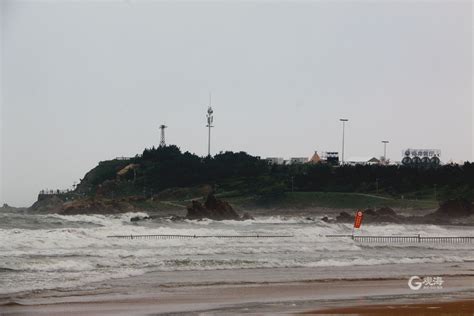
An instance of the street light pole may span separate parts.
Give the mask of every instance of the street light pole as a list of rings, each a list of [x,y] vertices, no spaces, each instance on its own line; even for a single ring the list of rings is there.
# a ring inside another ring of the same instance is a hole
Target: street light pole
[[[206,127],[208,127],[208,157],[211,157],[211,128],[215,126],[211,125],[213,124],[213,110],[211,106],[211,94],[209,94],[209,106],[207,112],[207,123]]]
[[[384,159],[384,164],[387,164],[386,151],[386,147],[389,142],[390,141],[385,140],[381,142],[384,144],[384,157],[383,155]]]
[[[340,120],[343,124],[343,128],[342,145],[342,165],[344,165],[344,155],[345,139],[345,123],[349,120],[347,119],[341,118]]]

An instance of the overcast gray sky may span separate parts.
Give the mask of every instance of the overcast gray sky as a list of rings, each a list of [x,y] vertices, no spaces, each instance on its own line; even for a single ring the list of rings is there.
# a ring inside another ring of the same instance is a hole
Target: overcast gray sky
[[[470,1],[307,1],[303,2],[235,1],[214,2],[132,1],[3,1],[1,8],[2,63],[1,162],[0,201],[15,205],[31,205],[40,189],[68,188],[100,161],[120,156],[132,156],[148,147],[159,144],[158,124],[167,123],[167,143],[178,145],[182,150],[204,155],[207,149],[205,115],[210,90],[215,114],[212,148],[213,153],[223,150],[244,151],[255,155],[290,157],[311,156],[314,150],[341,151],[341,132],[340,117],[347,117],[346,157],[383,155],[381,140],[389,139],[388,158],[400,161],[402,148],[441,148],[443,161],[473,160],[472,61],[472,5]]]

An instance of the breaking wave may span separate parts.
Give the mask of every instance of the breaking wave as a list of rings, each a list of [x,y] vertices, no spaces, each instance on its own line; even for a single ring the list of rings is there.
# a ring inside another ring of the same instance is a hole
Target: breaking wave
[[[351,225],[341,224],[329,224],[313,218],[276,216],[266,217],[257,217],[255,221],[224,221],[220,222],[209,220],[172,222],[165,219],[157,219],[136,223],[129,221],[134,216],[147,217],[147,213],[128,213],[113,215],[48,215],[16,214],[9,218],[9,227],[0,226],[0,294],[29,290],[75,286],[97,281],[143,274],[152,271],[211,270],[256,268],[317,267],[394,264],[462,262],[473,261],[472,245],[436,245],[424,244],[396,245],[358,244],[347,238],[326,238],[326,234],[347,234],[351,232]],[[415,225],[407,226],[391,225],[367,225],[357,234],[392,235],[469,235],[468,230],[458,227],[444,227],[432,225]],[[254,233],[272,235],[291,235],[291,238],[259,239],[255,238],[225,239],[214,238],[196,239],[142,239],[134,240],[107,238],[111,235],[124,234],[181,234],[210,236],[227,235],[249,235]]]

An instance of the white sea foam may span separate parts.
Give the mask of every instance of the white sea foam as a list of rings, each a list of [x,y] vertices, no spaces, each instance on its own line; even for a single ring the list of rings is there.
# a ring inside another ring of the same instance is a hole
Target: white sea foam
[[[398,244],[385,245],[375,244],[357,244],[349,238],[326,238],[325,234],[349,234],[353,227],[349,224],[330,224],[320,221],[314,221],[301,217],[260,217],[253,221],[188,221],[184,222],[148,221],[143,224],[129,222],[133,216],[147,216],[147,213],[129,213],[117,215],[32,215],[39,226],[35,229],[13,228],[0,230],[0,294],[24,290],[74,286],[107,279],[141,274],[151,271],[200,270],[256,268],[313,267],[422,263],[464,262],[474,260],[471,245]],[[355,234],[396,235],[471,235],[465,227],[443,227],[431,225],[391,225],[365,225]],[[269,239],[261,238],[223,239],[216,238],[194,239],[118,239],[106,237],[112,235],[151,234],[179,234],[213,236],[226,235],[248,235],[257,233],[271,235],[290,235],[294,237]],[[79,223],[78,227],[40,229],[42,223],[52,219],[66,223]]]
[[[128,212],[124,213],[115,215],[102,215],[98,214],[88,215],[61,215],[57,214],[45,215],[47,217],[55,218],[60,219],[66,221],[78,222],[91,223],[100,225],[104,226],[119,225],[122,223],[129,223],[131,218],[136,216],[143,217],[148,217],[149,215],[143,212]]]

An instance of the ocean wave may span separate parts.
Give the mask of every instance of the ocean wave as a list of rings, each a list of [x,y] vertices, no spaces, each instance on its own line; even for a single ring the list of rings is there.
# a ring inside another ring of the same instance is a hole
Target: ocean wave
[[[137,275],[151,271],[212,270],[254,268],[321,267],[364,265],[460,262],[469,262],[473,260],[472,245],[424,244],[359,244],[348,238],[327,238],[326,234],[351,234],[352,224],[331,224],[302,217],[287,217],[281,216],[257,217],[255,221],[226,221],[220,222],[211,220],[171,222],[157,220],[135,225],[129,219],[135,216],[147,216],[147,213],[127,213],[116,215],[42,215],[37,220],[41,223],[55,221],[65,223],[64,227],[38,227],[34,229],[22,228],[0,229],[0,272],[2,276],[2,285],[0,291],[11,291],[21,289],[37,289],[70,286],[118,277]],[[460,235],[470,235],[468,228],[427,225],[380,225],[370,224],[355,232],[360,235],[441,235],[445,236]],[[152,235],[156,234],[212,236],[227,235],[289,235],[294,236],[289,238],[242,238],[232,239],[210,238],[182,239],[120,239],[107,237],[113,235]],[[11,289],[5,288],[8,283]]]
[[[45,271],[41,273],[42,278],[38,278],[38,272],[30,272],[22,273],[20,280],[16,275],[6,276],[2,277],[2,286],[0,286],[0,295],[7,295],[12,293],[27,292],[42,290],[57,289],[67,289],[82,286],[80,287],[84,290],[88,289],[88,284],[95,282],[101,282],[107,280],[138,276],[146,273],[148,271],[141,269],[130,269],[124,268],[105,271],[71,272],[60,273],[56,272],[47,272]]]
[[[286,216],[278,215],[276,216],[258,216],[253,220],[227,220],[217,221],[210,219],[190,220],[186,219],[184,222],[197,225],[202,225],[206,226],[215,223],[233,226],[248,226],[262,224],[313,224],[317,226],[324,226],[328,225],[327,223],[318,219],[309,217],[301,216]]]
[[[128,212],[115,215],[103,215],[99,214],[83,215],[61,215],[57,214],[45,215],[47,217],[60,219],[64,221],[80,222],[97,224],[102,226],[106,226],[121,225],[124,223],[130,223],[131,218],[138,216],[141,217],[148,217],[149,215],[144,212]]]

